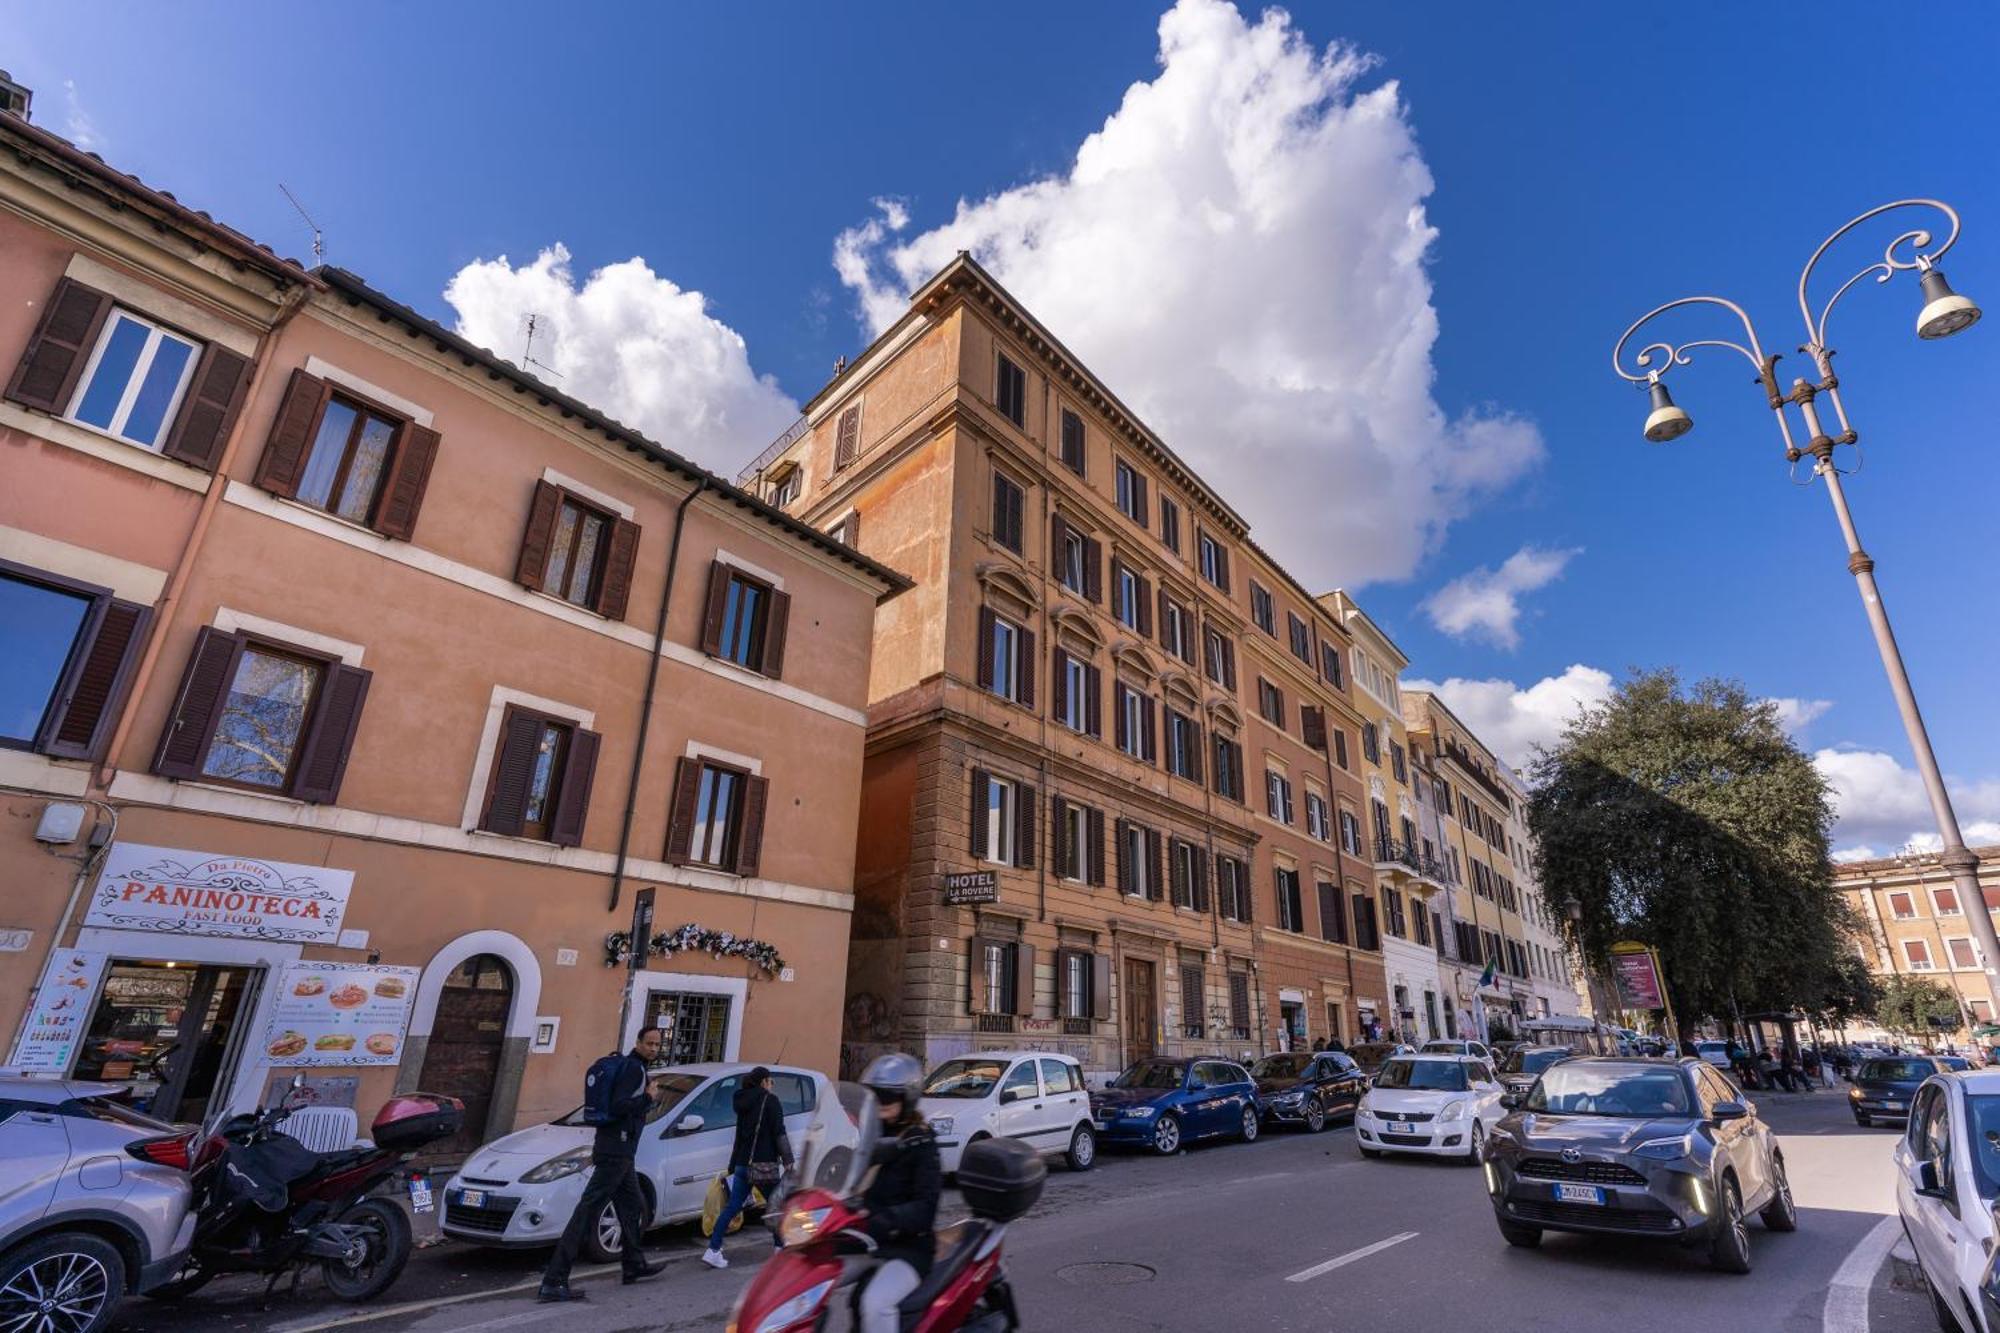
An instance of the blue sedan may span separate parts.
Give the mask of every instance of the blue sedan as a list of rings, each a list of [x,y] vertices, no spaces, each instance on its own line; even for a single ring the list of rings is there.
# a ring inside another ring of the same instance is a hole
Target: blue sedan
[[[1161,1155],[1172,1155],[1188,1143],[1211,1137],[1234,1136],[1250,1142],[1258,1136],[1260,1111],[1255,1084],[1241,1064],[1217,1058],[1151,1058],[1134,1063],[1104,1089],[1091,1095],[1092,1112],[1101,1142],[1148,1147]]]
[[[1856,1123],[1867,1128],[1879,1119],[1907,1120],[1909,1108],[1918,1088],[1935,1073],[1946,1072],[1947,1066],[1936,1058],[1921,1055],[1875,1058],[1864,1061],[1851,1078],[1850,1104]]]

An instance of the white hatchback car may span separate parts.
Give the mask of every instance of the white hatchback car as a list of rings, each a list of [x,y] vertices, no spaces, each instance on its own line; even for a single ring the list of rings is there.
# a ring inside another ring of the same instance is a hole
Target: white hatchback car
[[[1492,1061],[1491,1050],[1481,1041],[1465,1039],[1434,1039],[1424,1043],[1420,1049],[1423,1054],[1440,1054],[1472,1056],[1482,1060]]]
[[[557,1242],[584,1190],[595,1129],[583,1122],[580,1108],[556,1121],[508,1134],[476,1150],[445,1185],[441,1231],[454,1239],[489,1246],[545,1246]],[[648,1075],[667,1090],[649,1114],[636,1157],[648,1228],[700,1217],[710,1182],[725,1171],[734,1145],[736,1117],[732,1100],[753,1064],[740,1062],[692,1064],[652,1070]],[[800,1144],[829,1081],[820,1073],[795,1067],[769,1066],[792,1144]],[[615,1213],[609,1205],[586,1236],[582,1252],[593,1261],[608,1262],[618,1257],[621,1236]]]
[[[1987,1317],[1980,1297],[1996,1235],[1993,1207],[2000,1190],[2000,1149],[1994,1136],[2000,1135],[2000,1071],[1937,1074],[1923,1083],[1912,1100],[1907,1126],[1893,1151],[1899,1214],[1927,1282],[1940,1324],[1979,1333],[2000,1333]]]
[[[1089,1170],[1096,1160],[1096,1131],[1080,1065],[1073,1058],[1048,1052],[992,1050],[946,1061],[930,1074],[924,1086],[920,1110],[937,1135],[944,1173],[956,1172],[964,1147],[985,1137],[1012,1137],[1026,1142],[1046,1156],[1061,1155],[1072,1170]]]
[[[1474,1056],[1422,1053],[1395,1056],[1383,1063],[1357,1110],[1354,1123],[1361,1153],[1371,1159],[1386,1151],[1458,1157],[1473,1165],[1479,1163],[1488,1131],[1507,1113],[1500,1103],[1504,1089],[1489,1063]]]

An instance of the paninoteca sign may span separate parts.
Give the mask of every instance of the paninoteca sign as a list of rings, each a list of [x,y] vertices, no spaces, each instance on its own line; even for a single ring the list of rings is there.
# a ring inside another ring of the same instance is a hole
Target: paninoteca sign
[[[354,878],[350,871],[233,856],[121,843],[109,850],[85,919],[85,925],[168,934],[226,936],[306,944],[335,944]]]

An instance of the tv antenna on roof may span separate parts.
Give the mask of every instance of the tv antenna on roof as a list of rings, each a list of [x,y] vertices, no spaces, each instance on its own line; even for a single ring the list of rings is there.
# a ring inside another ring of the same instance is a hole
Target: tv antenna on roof
[[[561,373],[546,363],[535,358],[532,354],[534,340],[542,319],[538,313],[529,313],[524,320],[526,336],[522,360],[524,364],[538,367],[556,378],[562,378]]]
[[[293,193],[281,182],[278,187],[313,232],[312,249],[315,266],[321,265],[324,259],[323,232],[317,223],[313,220]]]

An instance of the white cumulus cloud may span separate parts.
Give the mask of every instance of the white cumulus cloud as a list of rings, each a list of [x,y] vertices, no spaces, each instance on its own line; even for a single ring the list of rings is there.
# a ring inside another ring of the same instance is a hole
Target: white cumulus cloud
[[[1777,696],[1767,700],[1776,706],[1778,720],[1785,730],[1795,738],[1800,737],[1812,723],[1833,707],[1832,701],[1828,700]]]
[[[1239,510],[1304,581],[1325,587],[1407,576],[1453,520],[1536,465],[1545,450],[1536,427],[1499,407],[1448,417],[1433,394],[1438,321],[1425,262],[1436,236],[1423,207],[1433,185],[1396,83],[1367,83],[1375,59],[1341,43],[1318,50],[1275,8],[1251,22],[1224,0],[1180,0],[1159,22],[1158,75],[1136,84],[1063,172],[959,204],[951,220],[911,235],[905,201],[880,201],[873,218],[839,237],[833,258],[868,327],[879,331],[904,311],[907,295],[963,248],[983,263]]]
[[[594,270],[579,284],[571,270],[569,250],[559,242],[541,251],[533,262],[514,266],[506,256],[469,263],[453,276],[443,294],[457,314],[457,332],[516,364],[523,364],[529,315],[537,317],[531,363],[522,368],[677,452],[729,474],[781,433],[797,415],[797,405],[769,378],[753,371],[743,337],[711,314],[704,294],[682,288],[636,257]]]
[[[1553,582],[1581,549],[1548,549],[1524,546],[1497,568],[1480,567],[1447,583],[1423,603],[1422,609],[1440,631],[1457,638],[1482,637],[1510,651],[1519,645],[1520,598]]]
[[[1936,851],[1942,844],[1917,771],[1889,753],[1855,748],[1823,748],[1815,752],[1813,761],[1832,788],[1838,823],[1835,836],[1837,860],[1868,859],[1878,855],[1892,855],[1906,847]],[[1946,781],[1965,842],[1974,846],[2000,843],[2000,779],[1964,780],[1948,776]]]
[[[1417,680],[1403,681],[1404,690],[1426,690],[1435,694],[1485,744],[1517,772],[1524,772],[1538,747],[1552,747],[1579,711],[1606,702],[1613,694],[1613,678],[1606,670],[1574,663],[1558,676],[1546,677],[1524,688],[1508,680],[1451,678],[1439,683]]]

